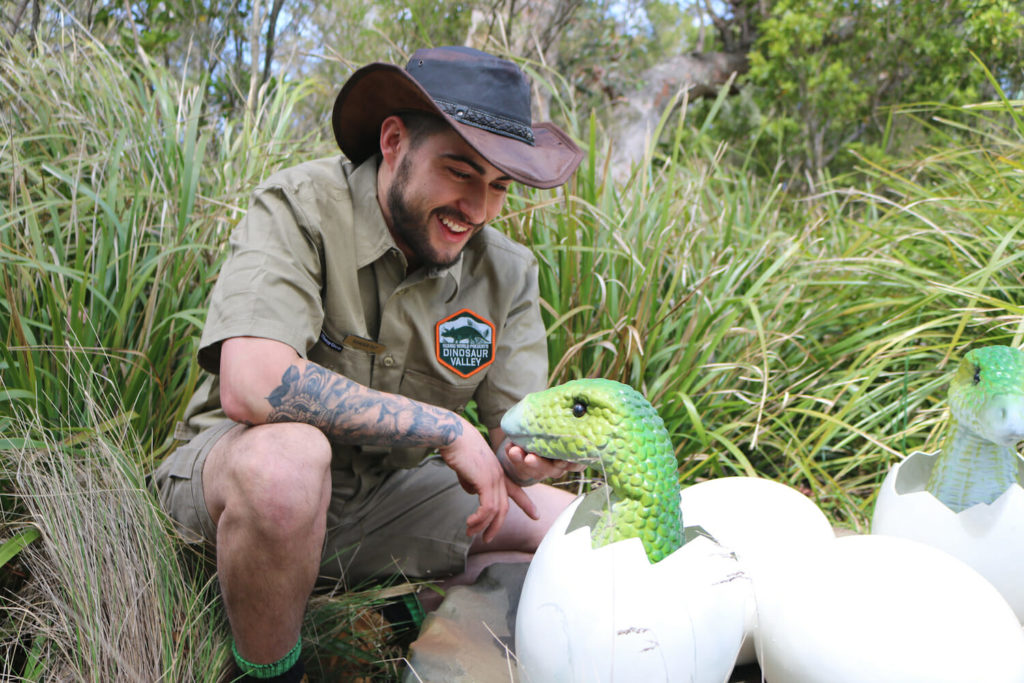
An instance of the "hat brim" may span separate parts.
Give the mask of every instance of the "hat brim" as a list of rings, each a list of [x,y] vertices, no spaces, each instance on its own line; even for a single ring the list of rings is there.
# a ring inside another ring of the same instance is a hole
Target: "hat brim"
[[[334,104],[332,122],[335,138],[341,150],[350,161],[358,164],[379,152],[380,127],[386,117],[403,110],[419,110],[442,116],[460,136],[486,160],[514,180],[538,188],[553,188],[566,182],[582,160],[583,152],[566,133],[550,122],[533,124],[534,146],[523,142],[457,121],[440,109],[427,92],[401,67],[385,63],[372,63],[355,72],[344,85]]]

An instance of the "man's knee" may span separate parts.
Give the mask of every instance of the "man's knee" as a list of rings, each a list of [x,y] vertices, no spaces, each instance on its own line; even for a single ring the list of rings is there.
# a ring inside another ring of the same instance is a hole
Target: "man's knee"
[[[214,499],[207,502],[215,523],[226,509],[230,509],[235,518],[242,517],[266,534],[286,536],[307,529],[311,524],[323,521],[329,499],[331,447],[325,436],[314,427],[300,423],[277,423],[251,427],[225,438],[225,443],[218,444],[204,472],[204,483]]]

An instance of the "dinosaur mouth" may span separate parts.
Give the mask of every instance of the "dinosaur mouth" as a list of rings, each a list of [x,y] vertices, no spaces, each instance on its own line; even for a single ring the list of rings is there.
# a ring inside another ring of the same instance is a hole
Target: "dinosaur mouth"
[[[1003,446],[1012,448],[1024,439],[1024,396],[1018,395],[999,396],[981,412],[981,433],[991,440]]]
[[[515,435],[506,430],[506,435],[513,443],[529,453],[533,453],[550,460],[556,460],[587,465],[592,465],[601,461],[601,457],[593,453],[598,449],[593,443],[577,434],[570,435],[554,434],[545,434],[541,435],[520,433]],[[565,444],[570,442],[580,444],[575,453],[567,454]]]
[[[587,437],[580,434],[571,434],[540,432],[541,427],[529,417],[523,400],[507,410],[500,422],[500,426],[507,438],[525,451],[552,460],[558,460],[587,465],[600,462],[600,447]]]

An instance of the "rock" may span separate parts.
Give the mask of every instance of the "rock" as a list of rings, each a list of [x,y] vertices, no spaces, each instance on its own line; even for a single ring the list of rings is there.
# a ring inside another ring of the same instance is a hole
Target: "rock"
[[[418,637],[410,646],[408,667],[403,680],[409,683],[422,681],[426,683],[507,683],[517,681],[513,637],[519,596],[529,563],[494,564],[484,570],[474,585],[452,587],[439,608],[427,617]]]

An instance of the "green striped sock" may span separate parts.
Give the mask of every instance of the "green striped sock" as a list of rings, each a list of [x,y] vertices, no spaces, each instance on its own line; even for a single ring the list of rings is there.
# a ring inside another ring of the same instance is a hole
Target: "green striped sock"
[[[301,636],[295,646],[283,657],[275,662],[264,664],[251,663],[240,655],[234,642],[232,642],[232,652],[235,660],[242,673],[250,677],[258,679],[266,679],[282,675],[290,670],[298,660],[301,653]]]

